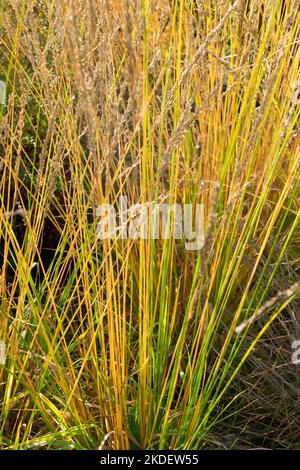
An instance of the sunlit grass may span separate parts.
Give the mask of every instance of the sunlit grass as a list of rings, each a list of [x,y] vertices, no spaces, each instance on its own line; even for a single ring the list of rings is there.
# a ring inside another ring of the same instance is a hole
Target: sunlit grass
[[[95,449],[99,447],[113,449],[193,449],[255,445],[243,440],[245,407],[252,403],[253,372],[273,368],[269,358],[255,356],[274,321],[282,322],[290,337],[299,330],[296,303],[299,296],[299,133],[299,15],[296,1],[157,1],[20,0],[0,2],[0,77],[7,85],[7,105],[0,108],[1,338],[7,346],[7,361],[0,368],[0,444],[2,449]],[[99,204],[111,202],[118,208],[120,195],[126,195],[130,204],[161,201],[205,205],[205,243],[201,251],[185,251],[184,240],[97,240],[95,210]],[[288,444],[276,440],[276,445],[293,446],[298,436],[291,432]],[[288,417],[278,434],[290,426]],[[234,429],[232,445],[226,437]],[[297,319],[292,328],[287,318]]]

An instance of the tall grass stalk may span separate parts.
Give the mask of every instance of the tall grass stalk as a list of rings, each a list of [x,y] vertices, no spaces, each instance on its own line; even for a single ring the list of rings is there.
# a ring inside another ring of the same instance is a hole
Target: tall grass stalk
[[[0,77],[7,85],[7,104],[0,109],[0,210],[1,258],[0,287],[1,340],[6,344],[7,360],[0,368],[0,444],[2,449],[98,449],[185,449],[256,445],[243,440],[244,406],[249,407],[254,399],[246,380],[263,364],[254,355],[275,324],[283,324],[293,334],[299,297],[299,150],[299,14],[296,1],[181,1],[3,0],[0,7]],[[187,251],[183,240],[96,239],[95,208],[104,203],[112,203],[119,210],[119,195],[126,195],[130,204],[165,201],[169,203],[205,205],[205,244],[200,251]],[[265,368],[273,368],[262,352]],[[233,428],[234,444],[227,444]]]

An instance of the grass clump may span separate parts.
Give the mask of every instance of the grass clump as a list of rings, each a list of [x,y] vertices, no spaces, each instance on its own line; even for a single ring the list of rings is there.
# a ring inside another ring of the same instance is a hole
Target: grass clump
[[[0,366],[0,441],[2,449],[97,449],[126,449],[275,448],[295,448],[299,442],[299,417],[295,412],[299,371],[291,361],[291,341],[299,336],[299,133],[299,14],[296,0],[176,1],[2,0],[0,4],[0,79],[6,83],[7,100],[0,110],[0,154],[1,340],[6,347],[6,362]],[[187,251],[183,240],[170,240],[96,239],[95,208],[107,202],[119,209],[119,195],[127,196],[128,204],[154,202],[205,205],[205,243],[200,251]]]

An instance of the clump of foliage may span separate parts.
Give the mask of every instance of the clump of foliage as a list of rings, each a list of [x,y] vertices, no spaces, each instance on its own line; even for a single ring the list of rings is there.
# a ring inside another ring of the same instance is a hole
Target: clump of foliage
[[[299,442],[300,417],[295,413],[299,392],[299,366],[291,363],[291,341],[300,336],[299,283],[299,133],[299,14],[296,0],[175,1],[165,0],[1,0],[0,5],[0,79],[6,82],[8,103],[0,108],[0,305],[1,339],[6,348],[6,362],[0,366],[0,444],[2,449],[98,449],[178,449],[272,447],[295,448]],[[128,203],[158,202],[203,204],[205,209],[205,243],[200,251],[186,251],[183,240],[96,239],[95,207],[110,202],[118,208],[120,194],[128,197]]]

